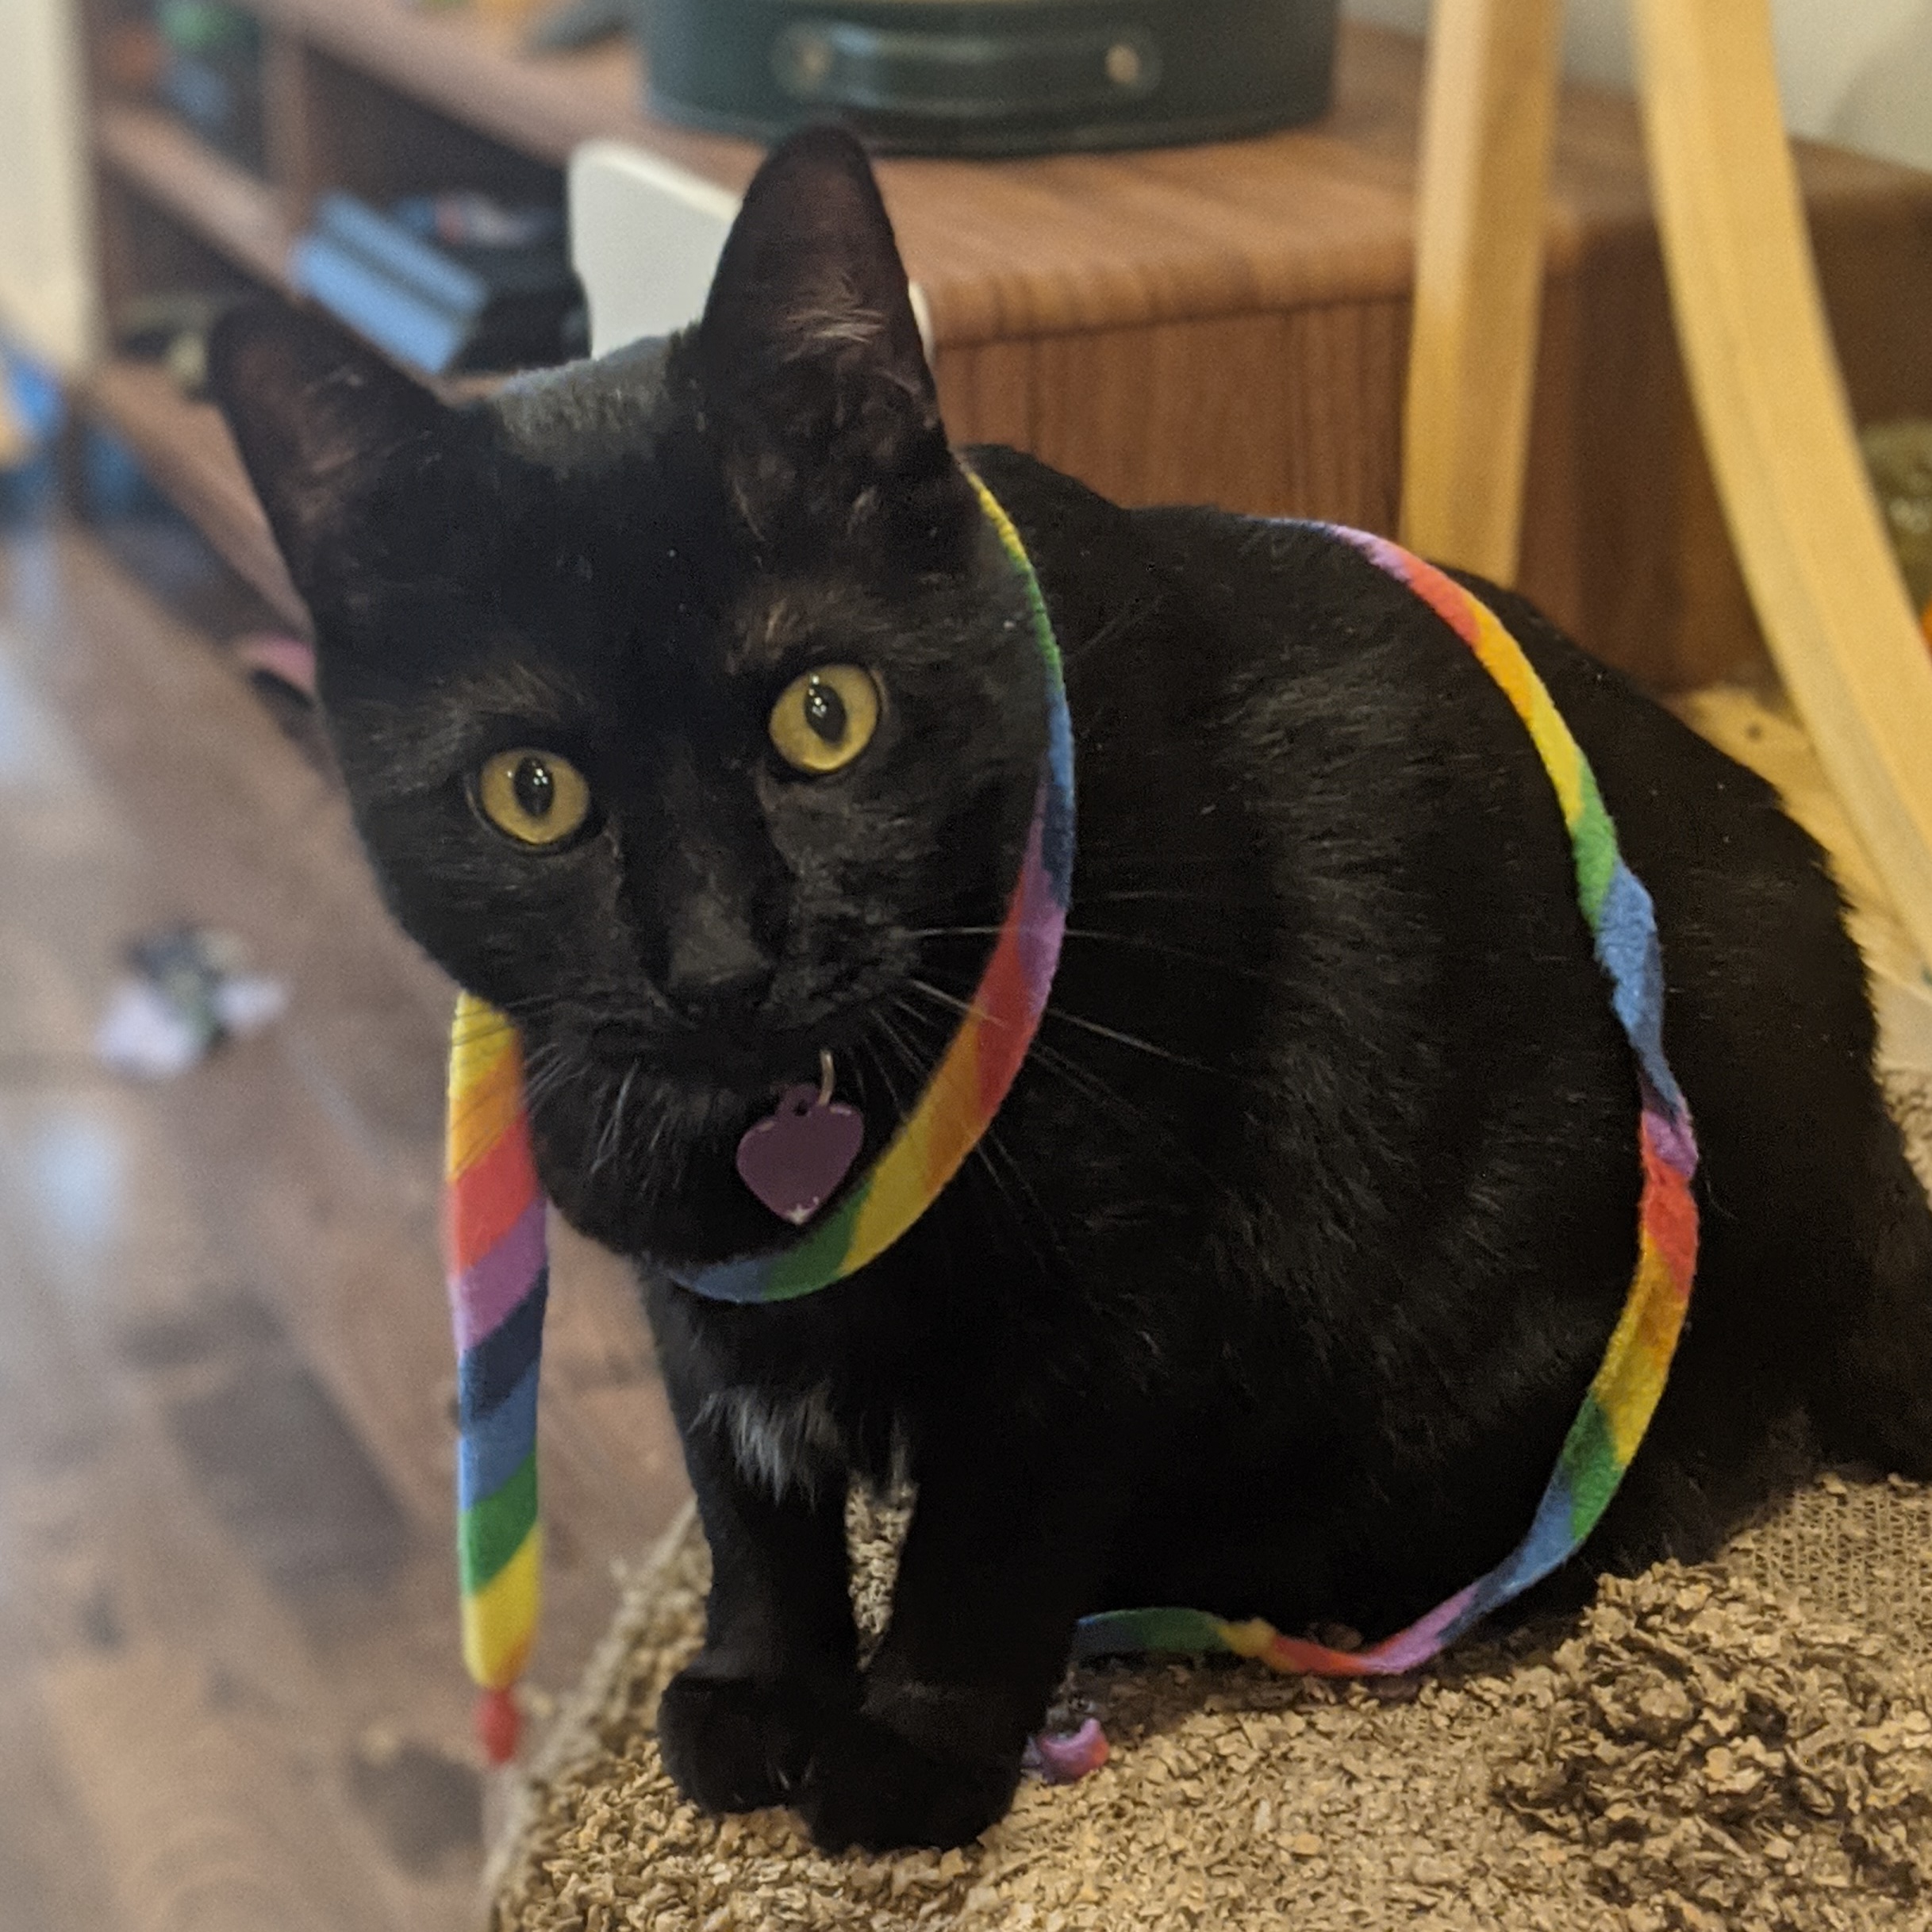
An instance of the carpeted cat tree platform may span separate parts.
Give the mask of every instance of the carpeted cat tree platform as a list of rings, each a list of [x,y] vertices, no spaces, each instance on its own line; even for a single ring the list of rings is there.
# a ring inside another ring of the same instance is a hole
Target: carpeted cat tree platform
[[[697,1644],[708,1559],[693,1523],[682,1524],[628,1592],[605,1650],[538,1761],[492,1887],[496,1932],[724,1932],[724,1928],[1007,1928],[1008,1932],[1198,1927],[1327,1932],[1410,1925],[1565,1932],[1846,1932],[1932,1926],[1932,1489],[1827,1477],[1705,1567],[1660,1566],[1635,1581],[1609,1582],[1581,1619],[1464,1648],[1415,1680],[1368,1688],[1274,1677],[1255,1665],[1085,1669],[1070,1680],[1061,1716],[1098,1715],[1114,1746],[1110,1763],[1072,1787],[1026,1782],[1010,1816],[966,1851],[832,1858],[816,1852],[789,1813],[708,1819],[680,1799],[660,1764],[651,1728],[659,1690]],[[876,1516],[858,1515],[862,1607],[877,1615],[889,1546]]]
[[[708,1557],[688,1517],[631,1584],[601,1653],[552,1730],[520,1791],[490,1876],[492,1932],[728,1932],[728,1929],[962,1927],[1051,1932],[1147,1926],[1373,1932],[1403,1925],[1564,1932],[1920,1932],[1932,1927],[1932,1487],[1826,1475],[1707,1565],[1608,1582],[1582,1617],[1460,1647],[1412,1679],[1349,1686],[1272,1677],[1257,1665],[1118,1665],[1084,1669],[1068,1680],[1056,1728],[1097,1715],[1113,1746],[1109,1763],[1074,1786],[1025,1783],[1009,1818],[963,1852],[827,1858],[786,1813],[710,1819],[681,1800],[660,1765],[652,1730],[659,1691],[698,1643]],[[1861,943],[1878,968],[1909,957],[1796,724],[1774,695],[1703,693],[1683,707],[1699,729],[1765,770],[1834,855]],[[862,1626],[881,1623],[892,1561],[893,1518],[868,1506],[854,1511],[855,1592]],[[1922,1175],[1932,1188],[1932,1057],[1888,1069],[1888,1086]]]

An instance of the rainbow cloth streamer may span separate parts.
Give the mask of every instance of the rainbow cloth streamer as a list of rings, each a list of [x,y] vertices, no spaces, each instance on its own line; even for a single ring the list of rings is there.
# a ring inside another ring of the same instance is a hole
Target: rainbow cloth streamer
[[[467,993],[460,996],[453,1025],[449,1074],[444,1235],[448,1288],[459,1365],[458,1546],[465,1662],[484,1694],[478,1707],[478,1733],[493,1762],[513,1755],[518,1724],[512,1693],[532,1642],[540,1604],[541,1527],[538,1519],[536,1434],[540,1342],[547,1285],[543,1199],[534,1168],[524,1105],[520,1043],[508,1020]]]
[[[1343,1677],[1400,1674],[1431,1658],[1483,1617],[1552,1573],[1581,1546],[1604,1513],[1643,1437],[1664,1387],[1694,1281],[1699,1221],[1691,1186],[1698,1156],[1688,1108],[1664,1057],[1661,1035],[1665,985],[1654,910],[1648,893],[1627,866],[1590,767],[1520,647],[1486,606],[1446,574],[1382,538],[1323,525],[1414,591],[1452,628],[1505,694],[1527,730],[1553,785],[1571,841],[1580,905],[1611,988],[1611,1002],[1635,1054],[1641,1099],[1638,1258],[1628,1296],[1599,1369],[1566,1438],[1527,1534],[1500,1565],[1405,1629],[1362,1651],[1345,1652],[1285,1636],[1259,1618],[1237,1623],[1194,1609],[1154,1608],[1104,1613],[1083,1620],[1076,1634],[1076,1657],[1156,1651],[1234,1653],[1285,1672]]]

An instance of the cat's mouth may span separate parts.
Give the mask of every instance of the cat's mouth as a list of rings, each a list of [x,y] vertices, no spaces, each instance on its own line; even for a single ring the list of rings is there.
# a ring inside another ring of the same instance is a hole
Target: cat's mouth
[[[670,1083],[736,1096],[749,1104],[759,1104],[786,1087],[820,1080],[823,1054],[831,1054],[835,1066],[873,1037],[880,996],[855,989],[843,1001],[828,1003],[809,1020],[782,1025],[751,1020],[734,1026],[675,1030],[643,1026],[624,1018],[598,1019],[585,1029],[584,1043],[589,1057],[607,1070],[620,1074],[634,1068]]]

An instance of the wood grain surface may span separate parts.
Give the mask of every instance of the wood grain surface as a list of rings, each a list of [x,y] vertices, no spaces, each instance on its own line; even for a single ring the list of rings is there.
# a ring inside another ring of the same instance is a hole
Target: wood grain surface
[[[1402,541],[1419,553],[1509,585],[1516,577],[1542,294],[1550,160],[1559,86],[1562,10],[1558,0],[1438,0],[1431,18],[1417,195],[1413,322],[1405,394]]]
[[[80,384],[81,400],[115,426],[163,490],[187,513],[234,570],[258,591],[284,623],[305,633],[308,622],[305,605],[293,586],[224,421],[211,404],[188,402],[159,365],[112,357],[96,365]]]
[[[13,535],[0,547],[0,1250],[8,1258],[0,1306],[0,1925],[10,1932],[451,1931],[474,1923],[485,1792],[471,1752],[452,1564],[452,1368],[435,1234],[446,985],[390,925],[363,870],[338,791],[276,728],[209,640],[173,619],[85,536]],[[532,1679],[540,1693],[573,1680],[610,1611],[612,1563],[645,1550],[686,1492],[635,1296],[614,1262],[566,1239],[556,1244],[543,1431],[551,1600]],[[127,939],[184,918],[232,929],[292,991],[286,1020],[163,1086],[126,1086],[96,1068],[89,1043]]]
[[[106,102],[95,121],[95,144],[103,161],[159,205],[212,240],[240,266],[271,286],[286,286],[286,262],[292,233],[269,184],[212,149],[174,115],[129,102]]]

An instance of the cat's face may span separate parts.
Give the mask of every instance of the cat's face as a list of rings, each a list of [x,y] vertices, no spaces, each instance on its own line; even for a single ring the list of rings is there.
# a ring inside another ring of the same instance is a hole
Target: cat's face
[[[486,404],[448,411],[328,325],[281,310],[234,317],[214,344],[214,381],[317,629],[321,693],[364,839],[398,918],[459,982],[512,1014],[524,1035],[547,1181],[580,1223],[615,1245],[725,1250],[761,1231],[736,1191],[682,1185],[688,1151],[747,1124],[784,1085],[816,1077],[822,1050],[868,1088],[868,1138],[878,1139],[942,1045],[913,986],[938,934],[996,924],[1014,878],[1039,775],[1044,686],[1020,588],[947,448],[895,251],[862,158],[843,139],[813,134],[778,152],[748,197],[703,321],[691,334],[524,382]]]

